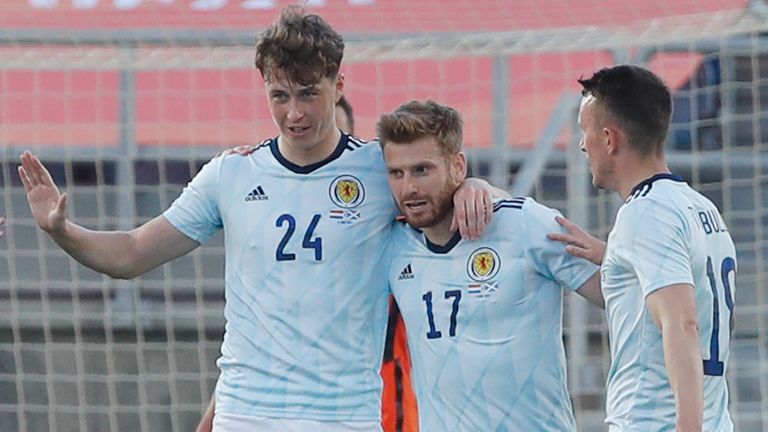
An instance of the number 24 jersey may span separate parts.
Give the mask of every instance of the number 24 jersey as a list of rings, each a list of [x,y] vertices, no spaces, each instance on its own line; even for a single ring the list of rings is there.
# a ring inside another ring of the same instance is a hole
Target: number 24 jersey
[[[216,412],[266,417],[338,421],[379,421],[380,413],[381,378],[379,374],[387,320],[388,289],[383,255],[396,209],[389,190],[381,151],[377,143],[364,143],[344,134],[332,155],[320,163],[303,167],[290,163],[280,153],[277,139],[266,141],[249,156],[231,155],[215,158],[202,169],[164,215],[180,232],[201,243],[217,230],[224,229],[226,251],[225,286],[225,336],[217,364],[222,372],[216,389]]]

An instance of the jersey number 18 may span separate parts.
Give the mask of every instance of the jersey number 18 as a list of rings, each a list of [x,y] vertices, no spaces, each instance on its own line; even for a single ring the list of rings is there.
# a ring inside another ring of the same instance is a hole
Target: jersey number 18
[[[710,354],[709,359],[703,361],[703,369],[705,375],[714,376],[723,376],[725,367],[724,362],[719,359],[720,350],[719,345],[720,317],[720,307],[717,283],[718,282],[715,275],[711,257],[707,257],[707,274],[713,298],[713,311],[712,332],[710,340]],[[722,262],[720,268],[720,278],[724,292],[725,301],[729,315],[729,340],[733,327],[733,300],[729,277],[730,273],[736,270],[735,260],[730,257],[726,257]]]

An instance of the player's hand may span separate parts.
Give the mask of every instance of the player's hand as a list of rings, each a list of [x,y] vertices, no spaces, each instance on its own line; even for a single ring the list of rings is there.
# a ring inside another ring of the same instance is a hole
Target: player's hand
[[[463,238],[471,239],[478,238],[482,233],[486,225],[490,223],[493,211],[492,200],[492,188],[489,183],[484,180],[475,178],[464,179],[464,181],[453,196],[454,210],[453,218],[451,224],[451,231],[458,229]]]
[[[586,259],[598,265],[601,264],[605,253],[606,243],[595,237],[589,234],[577,225],[563,217],[557,216],[555,220],[569,232],[567,233],[551,233],[546,236],[551,240],[567,243],[565,249],[568,254],[578,257]]]
[[[51,178],[50,174],[37,157],[26,151],[21,156],[21,165],[18,169],[19,175],[26,192],[32,214],[40,228],[47,232],[53,232],[63,230],[66,223],[68,194],[60,194],[58,188]]]
[[[243,145],[232,148],[223,150],[223,151],[216,155],[216,157],[228,155],[232,155],[234,154],[242,156],[247,156],[251,154],[256,150],[257,146],[253,145]]]
[[[5,232],[5,228],[4,226],[5,222],[5,218],[1,217],[0,218],[0,238],[2,238],[4,236]]]

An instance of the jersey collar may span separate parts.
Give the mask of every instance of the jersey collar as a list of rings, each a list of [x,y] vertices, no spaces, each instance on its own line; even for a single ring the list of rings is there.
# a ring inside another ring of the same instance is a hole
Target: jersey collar
[[[426,246],[430,251],[439,254],[445,254],[449,252],[457,245],[461,238],[459,231],[456,231],[448,242],[443,246],[432,243],[424,234],[424,238]]]
[[[278,144],[278,137],[272,139],[270,143],[270,150],[277,161],[286,168],[291,171],[298,174],[308,174],[318,169],[339,158],[345,150],[349,138],[349,134],[342,133],[341,137],[333,153],[326,158],[318,162],[309,165],[303,166],[298,165],[291,162],[283,156],[280,152]]]
[[[670,180],[678,182],[686,182],[683,178],[677,175],[666,173],[660,173],[654,175],[651,177],[642,181],[632,189],[629,195],[628,200],[636,197],[640,195],[645,196],[651,189],[654,182],[658,180]]]

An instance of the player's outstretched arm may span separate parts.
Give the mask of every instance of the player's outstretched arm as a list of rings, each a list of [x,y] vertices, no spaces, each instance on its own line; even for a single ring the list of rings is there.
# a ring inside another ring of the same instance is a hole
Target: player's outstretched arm
[[[551,233],[546,236],[551,240],[567,243],[565,249],[567,253],[574,256],[587,259],[597,265],[601,265],[605,253],[606,243],[595,237],[589,234],[577,225],[565,218],[557,216],[555,220],[569,232],[567,233]]]
[[[19,174],[25,189],[32,214],[40,228],[47,232],[56,243],[77,261],[94,270],[116,278],[132,278],[144,273],[172,259],[185,254],[196,248],[199,244],[181,233],[162,216],[156,218],[140,227],[128,232],[104,232],[88,230],[67,220],[68,195],[60,193],[47,170],[37,157],[26,151],[21,157],[22,164],[19,168]]]
[[[703,366],[700,350],[694,291],[690,284],[676,284],[656,290],[645,298],[654,321],[662,333],[664,356],[671,386],[674,394],[677,411],[677,432],[701,431],[703,419]]]
[[[467,238],[471,239],[478,238],[482,233],[486,225],[490,223],[493,210],[493,198],[507,198],[511,196],[505,191],[490,185],[487,181],[476,178],[467,178],[461,185],[454,195],[454,212],[450,230],[454,231],[458,229],[463,238]]]

